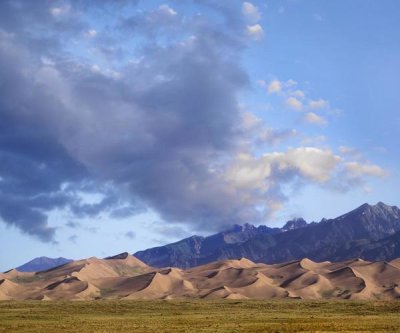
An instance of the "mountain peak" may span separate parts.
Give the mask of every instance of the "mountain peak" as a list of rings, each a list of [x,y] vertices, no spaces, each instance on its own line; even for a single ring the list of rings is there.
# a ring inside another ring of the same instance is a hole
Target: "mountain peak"
[[[309,224],[302,218],[295,218],[291,220],[290,220],[282,227],[282,231],[286,231],[293,230],[305,227]]]
[[[225,233],[238,232],[242,232],[244,231],[253,230],[257,228],[253,225],[248,223],[246,223],[242,225],[236,224],[235,224],[229,229],[224,232]]]
[[[44,256],[40,257],[35,258],[28,262],[16,268],[20,271],[23,272],[33,272],[37,271],[46,270],[71,262],[72,260],[61,257],[57,258],[51,258]]]
[[[367,203],[365,203],[352,211],[339,217],[339,219],[342,218],[352,216],[366,215],[370,216],[374,215],[375,216],[393,216],[397,218],[400,217],[400,210],[398,207],[394,206],[390,206],[382,202],[378,202],[377,204],[373,205],[371,205]]]

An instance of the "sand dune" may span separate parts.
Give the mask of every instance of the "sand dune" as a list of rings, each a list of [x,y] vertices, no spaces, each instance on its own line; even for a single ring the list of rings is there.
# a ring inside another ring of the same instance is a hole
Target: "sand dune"
[[[0,275],[0,300],[26,299],[39,300],[85,300],[106,298],[121,299],[172,299],[176,298],[233,299],[260,299],[283,298],[320,299],[400,299],[400,258],[389,262],[370,262],[359,259],[336,263],[326,262],[318,263],[306,258],[286,263],[270,265],[258,264],[244,258],[237,260],[227,260],[211,263],[186,270],[174,268],[154,269],[126,252],[106,259],[91,258],[75,261],[47,271],[32,273],[21,273],[14,269]]]

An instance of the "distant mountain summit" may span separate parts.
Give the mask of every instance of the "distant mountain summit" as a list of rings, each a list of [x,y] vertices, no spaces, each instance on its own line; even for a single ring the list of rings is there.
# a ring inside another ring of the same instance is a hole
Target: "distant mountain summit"
[[[72,261],[71,259],[67,259],[62,257],[56,258],[51,258],[43,256],[44,257],[39,257],[32,260],[18,267],[17,268],[18,271],[23,272],[34,272],[47,270],[55,267],[63,265]]]
[[[282,231],[286,231],[293,230],[305,227],[309,226],[308,225],[308,223],[302,218],[295,218],[295,219],[288,221],[281,229]]]
[[[157,267],[165,267],[170,266],[186,268],[208,263],[217,260],[232,259],[245,257],[256,262],[277,263],[301,259],[306,257],[318,261],[339,261],[357,257],[365,258],[369,260],[392,260],[400,255],[400,209],[395,206],[389,206],[380,202],[375,205],[364,204],[352,211],[334,219],[323,219],[318,223],[307,223],[304,219],[299,218],[289,221],[281,228],[270,228],[266,226],[255,226],[248,224],[241,226],[234,225],[231,229],[207,237],[193,236],[174,243],[137,252],[134,255],[148,264]]]

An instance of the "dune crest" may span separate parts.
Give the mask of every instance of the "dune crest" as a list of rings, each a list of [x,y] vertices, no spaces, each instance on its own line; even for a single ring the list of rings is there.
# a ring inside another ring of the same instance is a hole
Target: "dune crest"
[[[46,271],[33,273],[21,273],[14,269],[0,275],[0,300],[26,299],[37,300],[86,300],[107,298],[116,299],[165,299],[188,298],[221,299],[260,299],[283,298],[316,299],[353,299],[357,300],[376,299],[400,299],[400,260],[372,262],[356,259],[339,262],[316,262],[307,258],[280,264],[257,264],[245,258],[219,261],[210,263],[185,270],[172,267],[160,269],[152,268],[127,252],[103,259],[93,258],[78,260]]]

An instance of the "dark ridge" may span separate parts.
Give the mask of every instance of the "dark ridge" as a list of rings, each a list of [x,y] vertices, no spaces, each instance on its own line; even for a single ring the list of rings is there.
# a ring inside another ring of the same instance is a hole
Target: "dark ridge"
[[[126,259],[129,255],[129,253],[128,252],[124,252],[113,256],[106,257],[105,260],[120,259]]]

